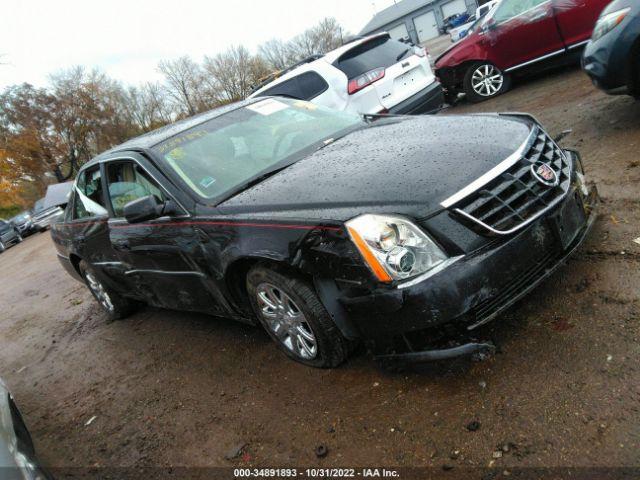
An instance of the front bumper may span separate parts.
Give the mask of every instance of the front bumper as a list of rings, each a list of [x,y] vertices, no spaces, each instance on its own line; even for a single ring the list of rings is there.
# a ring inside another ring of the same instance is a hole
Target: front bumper
[[[491,345],[473,340],[474,329],[491,320],[524,296],[555,271],[583,242],[596,217],[597,190],[592,186],[586,195],[575,184],[570,189],[563,201],[539,219],[511,237],[499,239],[479,251],[460,260],[422,282],[407,288],[382,288],[368,295],[357,297],[343,297],[341,300],[350,317],[375,355],[379,357],[412,361],[439,359],[487,350]],[[571,212],[572,202],[583,206],[584,215],[574,222],[575,234],[569,243],[558,236],[558,225],[564,224],[563,218]],[[443,344],[449,346],[444,350],[437,350]],[[457,341],[451,349],[452,339]]]
[[[37,230],[33,223],[31,222],[26,222],[26,223],[19,225],[16,226],[20,234],[20,235],[24,237],[33,233]]]
[[[596,87],[611,95],[632,94],[634,89],[633,80],[631,48],[634,42],[629,40],[630,36],[626,34],[626,29],[615,29],[596,41],[590,41],[585,48],[581,62],[583,71],[588,75]]]
[[[440,110],[444,103],[444,96],[442,88],[439,82],[435,81],[434,83],[395,106],[389,109],[389,114],[423,114],[434,113]]]
[[[14,230],[0,235],[0,241],[4,244],[5,248],[15,244],[19,243],[20,237],[18,233]]]

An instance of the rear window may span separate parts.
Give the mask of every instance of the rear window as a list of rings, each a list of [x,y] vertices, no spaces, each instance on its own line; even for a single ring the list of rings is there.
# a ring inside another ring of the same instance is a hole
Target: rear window
[[[308,101],[316,97],[328,89],[328,85],[324,79],[318,74],[314,72],[306,72],[296,76],[262,92],[259,96],[284,96],[296,99],[304,100]]]
[[[334,64],[334,66],[344,72],[350,80],[377,68],[387,68],[397,63],[407,54],[411,47],[406,44],[390,38],[386,36],[381,37],[377,37],[355,47],[344,54]]]

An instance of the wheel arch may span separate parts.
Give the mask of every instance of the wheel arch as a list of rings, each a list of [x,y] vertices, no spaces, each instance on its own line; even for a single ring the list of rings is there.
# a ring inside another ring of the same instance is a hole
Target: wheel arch
[[[630,50],[630,58],[628,66],[629,70],[628,74],[629,84],[629,89],[630,93],[637,97],[640,97],[640,35],[635,41]]]
[[[235,306],[250,318],[255,317],[251,307],[246,286],[246,276],[255,265],[263,265],[282,274],[295,276],[304,279],[314,290],[323,305],[345,338],[355,339],[360,337],[355,326],[338,300],[339,290],[334,281],[330,279],[322,279],[303,272],[284,261],[275,260],[271,258],[250,256],[236,259],[227,266],[224,277],[227,289]]]
[[[475,64],[479,62],[484,62],[489,63],[495,66],[495,64],[488,59],[474,58],[475,59],[466,60],[459,64],[451,67],[446,67],[442,70],[449,70],[445,74],[449,83],[448,88],[453,87],[458,91],[462,91],[465,76],[467,71]]]

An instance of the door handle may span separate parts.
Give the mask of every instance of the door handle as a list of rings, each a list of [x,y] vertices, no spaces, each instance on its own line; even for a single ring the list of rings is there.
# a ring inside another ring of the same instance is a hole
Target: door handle
[[[130,250],[130,246],[129,242],[125,240],[120,240],[122,241],[114,241],[113,243],[113,247],[117,250]]]

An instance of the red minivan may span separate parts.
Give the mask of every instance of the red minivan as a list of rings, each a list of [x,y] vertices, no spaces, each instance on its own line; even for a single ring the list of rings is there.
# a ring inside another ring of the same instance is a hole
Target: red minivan
[[[436,61],[436,73],[450,97],[464,91],[469,101],[479,102],[503,93],[509,89],[511,72],[575,51],[587,43],[600,13],[611,0],[502,0],[486,17],[478,22],[468,36],[445,51]]]

